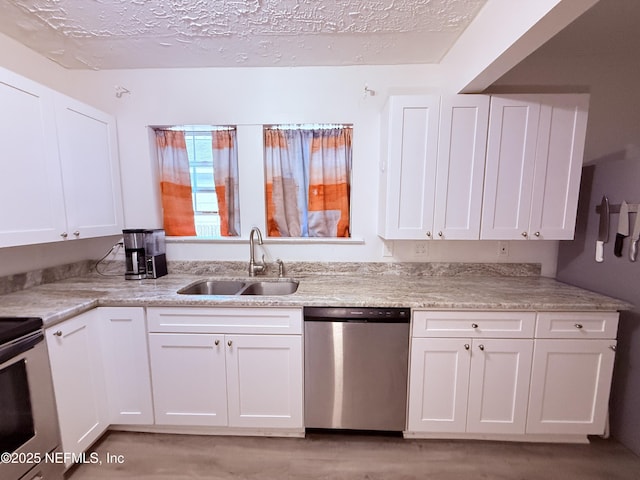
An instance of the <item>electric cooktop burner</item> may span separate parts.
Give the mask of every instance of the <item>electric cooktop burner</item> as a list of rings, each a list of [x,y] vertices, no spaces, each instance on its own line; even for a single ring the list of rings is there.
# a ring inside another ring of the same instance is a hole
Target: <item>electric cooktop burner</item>
[[[0,345],[38,330],[42,327],[43,323],[41,318],[35,317],[0,317]]]

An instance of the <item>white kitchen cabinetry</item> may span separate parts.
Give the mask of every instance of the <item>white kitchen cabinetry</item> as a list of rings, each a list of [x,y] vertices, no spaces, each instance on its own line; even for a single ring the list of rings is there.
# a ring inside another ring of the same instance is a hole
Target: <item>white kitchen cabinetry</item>
[[[525,339],[473,339],[472,344],[472,355],[468,402],[467,432],[474,433],[513,434],[521,434],[525,432],[533,344],[533,340]]]
[[[414,315],[414,321],[411,357],[408,420],[408,432],[440,433],[519,434],[524,434],[525,429],[533,339],[519,338],[532,334],[536,314],[527,312],[430,312],[416,311]],[[492,335],[512,338],[487,338]],[[432,337],[418,338],[418,334]]]
[[[274,335],[270,336],[258,335],[226,335],[226,345],[228,410],[229,426],[255,428],[302,428],[303,376],[302,336]]]
[[[155,412],[155,422],[160,425],[227,426],[227,407],[225,353],[224,336],[208,334],[177,334],[151,333],[149,338]]]
[[[461,95],[457,96],[390,96],[383,114],[383,156],[381,167],[379,235],[386,239],[479,239],[479,233],[489,97],[480,95]]]
[[[0,211],[0,247],[61,240],[60,234],[66,229],[64,202],[60,166],[58,159],[54,106],[54,92],[32,81],[0,68],[0,143],[3,149],[2,160],[2,174],[0,178],[0,204],[4,206]]]
[[[127,425],[153,425],[153,411],[147,341],[147,334],[144,309],[140,307],[99,307],[97,311],[100,327],[100,340],[108,401],[109,423]]]
[[[481,239],[513,240],[518,239],[550,239],[555,240],[572,239],[574,234],[578,195],[585,139],[588,107],[588,94],[563,94],[559,95],[515,95],[491,96],[481,234]]]
[[[458,95],[442,97],[441,101],[439,131],[436,182],[436,192],[432,236],[437,239],[460,240],[477,240],[479,237],[486,148],[487,122],[489,110],[489,97],[481,95]]]
[[[123,216],[119,164],[117,157],[117,146],[115,118],[63,95],[57,94],[55,98],[58,139],[66,208],[67,229],[65,238],[86,238],[119,234],[123,225]]]
[[[3,209],[0,215],[0,247],[60,241],[68,239],[117,234],[121,231],[123,222],[120,179],[114,118],[0,67],[0,138],[4,151],[3,174],[0,179],[0,203],[15,207]]]
[[[407,435],[415,437],[490,438],[503,439],[523,438],[541,441],[584,441],[587,435],[604,434],[615,353],[618,312],[517,312],[413,311]]]
[[[149,308],[148,312],[151,365],[156,423],[162,425],[190,425],[224,426],[251,429],[283,429],[303,431],[303,400],[302,314],[300,309],[268,308],[195,308]]]
[[[438,96],[428,96],[393,96],[389,98],[382,114],[382,156],[380,170],[380,202],[378,227],[380,236],[386,239],[426,239],[426,233],[433,230],[433,209],[435,190],[439,112],[440,100]]]
[[[610,312],[596,312],[582,313],[560,312],[560,313],[539,313],[533,362],[527,429],[527,433],[597,434],[602,435],[605,431],[609,397],[615,354],[618,314]]]
[[[45,332],[49,354],[61,435],[62,451],[78,454],[86,450],[93,442],[99,438],[109,425],[106,391],[100,345],[100,327],[97,310],[92,310],[49,328]]]

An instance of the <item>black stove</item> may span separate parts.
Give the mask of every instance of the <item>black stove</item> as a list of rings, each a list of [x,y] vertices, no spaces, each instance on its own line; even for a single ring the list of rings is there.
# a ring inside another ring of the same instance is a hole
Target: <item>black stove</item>
[[[28,334],[36,331],[42,328],[43,322],[41,318],[35,317],[0,317],[0,345]]]

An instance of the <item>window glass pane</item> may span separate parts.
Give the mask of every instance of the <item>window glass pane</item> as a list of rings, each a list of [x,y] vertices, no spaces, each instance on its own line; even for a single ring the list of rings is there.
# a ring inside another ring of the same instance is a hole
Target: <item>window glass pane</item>
[[[212,155],[212,138],[210,134],[205,135],[193,135],[194,153],[194,159],[198,162],[204,162],[212,164],[213,160]]]
[[[214,174],[213,169],[213,165],[209,166],[196,166],[191,169],[192,187],[195,186],[199,189],[209,188],[215,190]]]
[[[217,197],[215,192],[205,192],[201,191],[199,192],[195,192],[194,195],[195,209],[196,213],[217,214],[218,212],[218,206]]]

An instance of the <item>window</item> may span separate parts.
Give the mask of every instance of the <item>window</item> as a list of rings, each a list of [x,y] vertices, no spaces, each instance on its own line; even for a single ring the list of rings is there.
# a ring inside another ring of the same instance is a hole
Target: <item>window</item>
[[[220,237],[220,218],[218,210],[218,204],[215,187],[214,171],[212,147],[212,132],[202,132],[192,131],[184,133],[189,163],[189,170],[191,182],[196,235],[206,237]]]
[[[160,170],[164,228],[168,236],[193,236],[214,238],[239,235],[240,226],[239,215],[237,147],[235,127],[189,126],[182,126],[155,130]]]
[[[273,237],[350,237],[350,199],[352,148],[352,125],[278,125],[264,127],[264,136],[266,183],[267,233]]]

